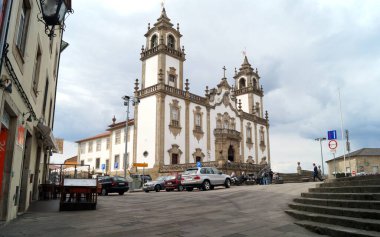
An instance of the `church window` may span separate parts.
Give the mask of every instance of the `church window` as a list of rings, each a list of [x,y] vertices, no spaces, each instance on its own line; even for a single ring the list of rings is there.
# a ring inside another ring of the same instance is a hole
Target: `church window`
[[[246,130],[246,142],[248,143],[252,143],[252,128],[250,123],[247,123]]]
[[[257,101],[256,105],[255,110],[256,108],[256,115],[259,116],[260,116],[260,105]]]
[[[153,48],[157,46],[158,46],[158,38],[156,34],[154,34],[151,39],[151,48]]]
[[[179,101],[175,100],[172,101],[174,102],[170,104],[171,116],[171,121],[170,125],[175,127],[179,127],[180,125],[180,110]]]
[[[246,82],[245,78],[241,78],[239,81],[239,89],[246,87]]]
[[[263,153],[266,147],[264,137],[264,127],[262,126],[261,125],[259,133],[260,135],[259,134],[260,138],[260,144],[259,144],[262,151]]]
[[[176,73],[176,68],[172,67],[170,67],[168,72],[167,70],[168,80],[168,85],[173,87],[177,87],[177,79],[178,75]]]
[[[201,115],[200,114],[196,114],[195,119],[195,123],[196,127],[201,127]]]
[[[169,48],[170,48],[174,49],[175,47],[175,40],[173,36],[171,35],[169,35],[168,38],[168,44],[167,44]]]
[[[171,164],[178,164],[178,154],[172,154]]]

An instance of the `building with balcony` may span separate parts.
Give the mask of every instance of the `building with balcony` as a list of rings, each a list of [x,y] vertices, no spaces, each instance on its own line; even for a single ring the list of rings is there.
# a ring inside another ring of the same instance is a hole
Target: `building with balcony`
[[[258,171],[270,163],[270,149],[268,113],[264,111],[263,102],[264,93],[260,81],[260,77],[257,69],[253,69],[245,55],[241,67],[235,71],[233,86],[229,84],[225,75],[220,79],[215,88],[207,87],[204,95],[197,95],[190,92],[190,81],[183,78],[185,51],[180,41],[182,36],[179,29],[179,24],[175,29],[163,8],[160,16],[152,27],[148,24],[148,30],[145,35],[146,41],[141,50],[142,72],[141,81],[135,80],[134,85],[134,97],[137,101],[134,105],[134,120],[129,121],[128,148],[129,168],[135,163],[148,163],[146,170],[153,177],[163,173],[182,171],[188,167],[194,166],[199,162],[204,166],[215,166],[224,170],[249,171]],[[124,165],[125,143],[121,138],[125,135],[125,121],[118,123],[113,122],[105,133],[78,141],[78,159],[85,164],[90,165],[94,173],[112,173],[123,170]],[[103,148],[95,151],[98,146]],[[136,168],[130,170],[136,173]]]
[[[52,131],[54,123],[54,116],[59,65],[61,52],[69,45],[62,40],[62,30],[55,30],[55,37],[48,37],[45,31],[45,24],[38,20],[37,16],[41,16],[39,2],[31,0],[3,0],[1,4],[0,27],[0,52],[1,57],[0,78],[0,211],[0,221],[7,221],[16,218],[17,214],[25,212],[33,200],[37,200],[39,196],[39,185],[45,183],[48,172],[48,165],[50,156],[57,148]],[[71,9],[71,0],[65,0],[66,5]]]

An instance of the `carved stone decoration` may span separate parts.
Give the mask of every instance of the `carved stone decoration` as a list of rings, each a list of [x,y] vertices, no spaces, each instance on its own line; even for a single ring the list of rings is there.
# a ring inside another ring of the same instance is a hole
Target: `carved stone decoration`
[[[252,135],[252,127],[250,122],[248,122],[246,126],[246,143],[249,150],[251,150],[253,146]]]
[[[252,156],[249,156],[247,160],[246,159],[246,163],[253,164],[254,164],[254,161]]]
[[[262,152],[264,152],[266,148],[264,136],[264,127],[262,126],[261,125],[259,133],[260,135],[260,141],[259,145]]]
[[[172,148],[167,151],[169,154],[170,159],[171,159],[173,154],[177,154],[178,156],[178,163],[180,164],[181,159],[181,155],[184,153],[178,148],[180,147],[176,144],[172,144]]]
[[[200,106],[196,106],[195,109],[194,111],[193,109],[194,125],[193,134],[196,138],[198,141],[202,138],[204,134],[203,129],[203,113]]]
[[[175,137],[181,132],[180,115],[181,106],[179,106],[179,101],[175,99],[173,99],[172,103],[169,104],[170,108],[170,118],[169,129],[170,131],[174,136]]]
[[[268,164],[266,160],[266,157],[262,157],[260,163],[260,165],[267,165]]]
[[[223,103],[225,106],[226,107],[229,105],[230,101],[229,97],[229,93],[227,92],[226,92],[223,97]]]
[[[194,160],[194,164],[196,161],[196,157],[201,157],[201,162],[205,161],[204,160],[205,155],[200,148],[196,148],[194,153],[192,155]]]

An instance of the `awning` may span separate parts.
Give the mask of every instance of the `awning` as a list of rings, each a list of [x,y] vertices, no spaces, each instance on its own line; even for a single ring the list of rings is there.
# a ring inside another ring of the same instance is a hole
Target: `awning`
[[[44,125],[40,122],[39,121],[36,127],[40,134],[41,134],[41,138],[43,143],[45,146],[50,148],[53,152],[57,152],[58,150],[58,146],[55,139],[52,131],[51,128],[45,125]]]

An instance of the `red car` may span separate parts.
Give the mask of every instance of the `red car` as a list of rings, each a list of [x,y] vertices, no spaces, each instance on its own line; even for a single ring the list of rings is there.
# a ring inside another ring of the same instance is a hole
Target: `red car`
[[[182,185],[181,186],[181,181],[182,175],[180,173],[177,173],[169,175],[165,181],[165,190],[168,191],[172,191],[176,189],[179,191],[183,191],[184,189]]]

